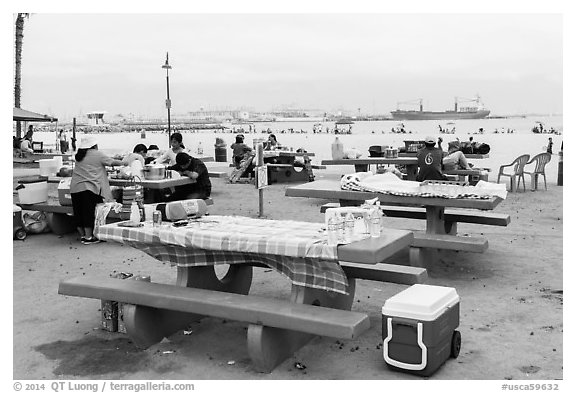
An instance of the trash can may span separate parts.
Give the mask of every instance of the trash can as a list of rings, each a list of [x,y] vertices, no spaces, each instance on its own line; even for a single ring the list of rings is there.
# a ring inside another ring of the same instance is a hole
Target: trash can
[[[215,149],[215,161],[218,162],[227,162],[227,155],[226,148],[227,146],[223,139],[219,138],[216,138]]]

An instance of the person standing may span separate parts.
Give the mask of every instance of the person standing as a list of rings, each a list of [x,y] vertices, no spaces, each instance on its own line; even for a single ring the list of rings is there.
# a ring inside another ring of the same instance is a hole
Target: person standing
[[[553,154],[552,148],[553,146],[553,142],[552,137],[549,137],[548,140],[547,153]]]
[[[71,179],[70,188],[74,217],[76,224],[77,230],[81,237],[81,242],[86,245],[98,243],[100,241],[94,234],[95,209],[97,204],[101,203],[105,200],[113,200],[111,193],[106,168],[106,166],[121,166],[123,162],[111,158],[99,151],[96,139],[92,136],[88,135],[81,138],[75,158],[76,163]]]
[[[236,169],[240,168],[240,163],[244,158],[246,153],[252,152],[252,148],[245,144],[243,135],[237,135],[235,139],[235,143],[230,146],[233,151],[233,159]]]
[[[58,139],[59,139],[60,149],[61,153],[63,154],[67,152],[68,148],[68,144],[66,135],[64,129],[60,129]]]
[[[419,150],[417,154],[418,166],[418,173],[416,179],[417,181],[432,180],[447,180],[443,174],[443,153],[441,146],[442,138],[438,138],[438,148],[434,147],[436,143],[433,137],[427,136],[424,141],[425,146]]]

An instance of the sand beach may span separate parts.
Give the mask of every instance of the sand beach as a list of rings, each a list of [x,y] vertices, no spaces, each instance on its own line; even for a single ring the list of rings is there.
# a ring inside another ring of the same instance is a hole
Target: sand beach
[[[175,279],[175,269],[133,248],[111,242],[87,246],[81,244],[76,234],[58,236],[52,233],[28,235],[25,241],[13,241],[13,378],[20,380],[284,380],[396,380],[418,381],[424,378],[389,370],[382,359],[381,310],[385,300],[406,288],[402,285],[359,280],[353,309],[368,313],[371,329],[353,341],[317,337],[269,374],[258,373],[252,368],[246,349],[246,324],[215,318],[207,318],[190,326],[191,333],[180,332],[145,350],[138,350],[125,334],[105,332],[100,325],[100,302],[96,300],[62,296],[57,293],[59,280],[84,275],[108,276],[114,270],[151,276],[153,282],[170,283]],[[486,236],[490,247],[483,253],[442,252],[439,263],[428,267],[428,284],[455,287],[461,299],[460,326],[462,349],[459,358],[448,360],[429,380],[540,380],[552,381],[564,379],[563,318],[563,188],[556,184],[558,156],[547,166],[548,190],[510,193],[494,212],[510,214],[511,223],[506,227],[459,224],[459,233]],[[284,197],[285,189],[294,184],[273,184],[264,190],[265,219],[294,219],[311,222],[324,222],[320,207],[328,200]],[[214,205],[209,208],[210,214],[258,217],[258,192],[252,184],[230,184],[224,179],[212,179]],[[283,298],[291,292],[289,280],[270,269],[256,269],[251,293]],[[421,230],[425,224],[419,220],[386,218],[385,225],[394,228]],[[316,179],[337,179],[351,168],[335,166],[316,171]],[[492,167],[511,162],[518,154],[494,149]],[[36,169],[19,166],[13,169],[13,190],[19,177],[35,173]],[[402,251],[394,256],[392,263],[408,264],[408,252]],[[542,142],[531,144],[530,154],[540,153]],[[304,369],[295,367],[296,362],[305,365]],[[489,179],[495,182],[494,168]],[[55,188],[49,192],[54,197]]]

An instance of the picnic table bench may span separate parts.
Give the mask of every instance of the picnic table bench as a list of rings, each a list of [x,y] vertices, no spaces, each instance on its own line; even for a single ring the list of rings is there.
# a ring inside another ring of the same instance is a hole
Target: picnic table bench
[[[453,250],[471,252],[484,252],[488,246],[488,242],[486,238],[475,236],[457,236],[457,222],[466,222],[487,225],[494,225],[507,226],[510,221],[509,215],[486,213],[485,210],[493,210],[500,202],[502,198],[494,197],[487,199],[471,199],[437,198],[414,196],[404,196],[360,191],[342,190],[339,181],[322,180],[287,188],[285,196],[330,199],[340,199],[340,206],[353,206],[361,204],[365,200],[377,197],[383,205],[382,209],[385,214],[395,217],[426,219],[426,232],[415,231],[410,257],[411,264],[415,266],[423,266],[438,259],[437,250]],[[324,205],[321,209],[325,209],[336,205]]]
[[[124,303],[124,321],[127,332],[137,346],[145,348],[158,342],[199,319],[208,316],[248,323],[247,342],[248,353],[256,370],[268,373],[317,335],[345,339],[355,339],[371,327],[367,313],[352,310],[357,279],[410,284],[423,282],[427,277],[426,269],[410,266],[387,265],[378,262],[400,247],[407,247],[413,239],[410,231],[387,229],[380,238],[370,238],[337,247],[337,253],[324,269],[341,268],[347,280],[346,292],[335,292],[313,285],[316,281],[316,270],[308,268],[307,278],[298,284],[298,279],[291,274],[292,290],[289,300],[253,295],[249,295],[253,267],[272,268],[285,273],[294,271],[300,260],[269,253],[273,250],[283,250],[288,255],[291,251],[310,252],[311,248],[299,247],[302,241],[315,245],[314,250],[326,248],[310,240],[310,236],[319,236],[317,229],[322,224],[240,218],[211,216],[198,223],[198,229],[147,228],[118,228],[113,224],[100,226],[98,236],[109,241],[125,241],[159,259],[174,247],[179,249],[173,253],[182,256],[182,261],[172,260],[177,267],[176,285],[171,285],[109,278],[81,277],[61,281],[57,292],[62,295],[114,300]],[[202,230],[202,226],[215,219],[222,221],[223,227],[244,225],[251,234],[247,236],[241,231],[232,229],[247,257],[242,262],[234,251],[236,242],[226,241],[227,251],[219,246],[213,251],[192,246],[180,247],[176,245],[183,241],[188,245],[196,245],[196,239],[211,239],[204,245],[208,248],[223,236],[230,240],[228,235]],[[225,277],[220,279],[215,275],[214,264],[229,263],[229,269]],[[262,228],[263,237],[274,240],[269,249],[263,239],[255,240],[252,225]],[[277,236],[285,231],[296,234],[302,231],[306,234],[291,236]],[[205,267],[208,254],[213,264]],[[149,249],[159,249],[158,255],[150,253]],[[322,275],[322,282],[333,275]],[[278,248],[278,244],[285,244],[288,248]]]

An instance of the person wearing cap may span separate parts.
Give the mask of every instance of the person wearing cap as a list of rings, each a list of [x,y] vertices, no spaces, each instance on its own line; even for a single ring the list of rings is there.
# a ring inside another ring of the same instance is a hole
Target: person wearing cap
[[[427,136],[424,141],[425,146],[418,151],[417,156],[419,170],[416,179],[417,181],[432,180],[447,180],[443,174],[443,153],[441,146],[442,139],[438,137],[439,148],[435,147],[436,142],[434,138],[430,136]]]
[[[175,192],[167,198],[170,201],[189,199],[207,199],[211,193],[211,183],[206,165],[200,160],[191,156],[187,153],[181,152],[176,155],[176,164],[166,169],[178,171],[182,176],[186,176],[196,181],[193,183],[175,187]]]
[[[113,200],[107,175],[106,166],[121,166],[123,162],[111,158],[99,151],[96,139],[90,135],[86,135],[80,141],[75,158],[76,163],[73,172],[70,185],[70,189],[75,222],[83,244],[92,244],[100,242],[94,235],[94,231],[95,209],[97,204],[101,203],[105,200]]]

